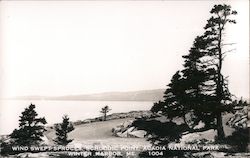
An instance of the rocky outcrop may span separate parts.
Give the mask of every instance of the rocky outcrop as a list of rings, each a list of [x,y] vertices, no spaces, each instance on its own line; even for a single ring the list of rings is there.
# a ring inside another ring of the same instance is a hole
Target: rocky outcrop
[[[209,130],[201,132],[190,133],[186,133],[188,134],[183,133],[182,138],[181,137],[180,142],[184,144],[191,143],[199,144],[200,143],[209,143],[214,142],[215,139],[214,139],[217,134],[216,130],[211,129]]]
[[[147,132],[143,130],[134,130],[130,132],[128,132],[128,137],[142,138],[144,138],[146,136]]]
[[[126,118],[138,119],[139,118],[149,118],[154,114],[150,111],[130,111],[132,112],[122,113],[115,113],[108,115],[107,114],[106,121],[111,120]],[[82,121],[78,121],[74,122],[74,125],[78,125],[90,123],[94,122],[98,122],[103,121],[103,117],[95,117],[97,118],[87,119],[86,119]]]
[[[123,123],[122,124],[117,126],[112,129],[112,132],[114,136],[125,138],[142,138],[146,137],[147,132],[143,130],[138,130],[136,127],[132,126],[132,124],[134,120],[131,120],[127,121]]]
[[[250,127],[250,123],[247,121],[249,121],[248,118],[248,107],[246,106],[242,108],[241,108],[238,110],[236,112],[232,118],[231,117],[227,123],[227,125],[231,126],[229,127],[238,128],[244,128],[242,129],[248,128]]]

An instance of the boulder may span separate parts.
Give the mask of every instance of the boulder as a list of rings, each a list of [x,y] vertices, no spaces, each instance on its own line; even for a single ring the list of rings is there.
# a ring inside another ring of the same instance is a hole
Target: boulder
[[[181,139],[180,138],[180,142],[185,144],[188,143],[194,143],[194,142],[198,143],[205,140],[205,141],[209,142],[213,142],[215,137],[217,134],[216,130],[211,129],[203,132],[190,133],[183,135]]]
[[[136,130],[131,132],[127,135],[130,137],[143,138],[146,136],[147,132],[143,130]]]
[[[86,123],[91,123],[92,122],[91,119],[87,119],[81,122],[85,124]]]
[[[121,126],[117,126],[117,127],[112,128],[112,133],[114,134],[120,132],[121,132]]]
[[[127,120],[129,121],[126,121],[121,125],[125,128],[127,128],[131,126],[134,120]]]
[[[137,128],[133,126],[132,125],[132,124],[134,120],[130,120],[126,121],[119,125],[113,128],[112,127],[112,132],[114,136],[125,138],[129,137],[138,138],[144,138],[147,133],[146,131],[142,130],[137,130]]]
[[[193,130],[194,129],[200,129],[205,127],[205,123],[204,123],[201,121],[199,121],[198,125],[194,126]]]
[[[128,136],[128,135],[127,131],[123,132],[120,132],[116,133],[116,136],[124,138],[127,138]]]
[[[119,126],[112,128],[112,131],[113,135],[117,136],[117,133],[124,133],[127,129],[120,125],[121,126]]]
[[[130,133],[136,128],[134,127],[130,127],[130,128],[123,130],[125,131],[119,130],[115,132],[113,132],[115,136],[116,136],[120,137],[125,138],[129,137]]]
[[[131,127],[127,129],[127,132],[130,133],[135,129],[135,127]]]
[[[129,132],[130,132],[135,128],[131,128],[133,120],[129,120],[125,122],[124,122],[121,124],[113,128],[112,127],[112,131],[113,135],[117,136],[120,135],[125,132],[129,129],[128,133]],[[122,137],[124,137],[123,135]]]

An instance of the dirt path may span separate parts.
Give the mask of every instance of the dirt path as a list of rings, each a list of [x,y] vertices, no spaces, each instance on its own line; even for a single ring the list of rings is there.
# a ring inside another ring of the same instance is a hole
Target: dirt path
[[[73,143],[90,144],[112,145],[137,145],[141,146],[145,145],[149,145],[149,142],[145,141],[147,140],[143,138],[121,138],[113,136],[111,131],[113,127],[114,127],[126,121],[131,120],[131,118],[125,118],[123,119],[118,119],[100,122],[97,122],[79,125],[75,126],[75,130],[69,133],[69,138],[74,139]],[[52,131],[52,130],[45,134],[52,144],[52,139],[56,138],[55,137],[55,131]]]

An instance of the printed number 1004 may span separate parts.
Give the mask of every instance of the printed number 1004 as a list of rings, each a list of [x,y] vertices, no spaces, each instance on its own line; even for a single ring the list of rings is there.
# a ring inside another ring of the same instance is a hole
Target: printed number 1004
[[[163,156],[163,152],[161,151],[149,151],[149,156]]]

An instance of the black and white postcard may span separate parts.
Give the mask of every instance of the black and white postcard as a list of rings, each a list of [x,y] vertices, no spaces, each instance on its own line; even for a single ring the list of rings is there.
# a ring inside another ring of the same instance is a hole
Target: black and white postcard
[[[36,158],[69,158],[73,157],[102,158],[199,158],[203,157],[216,158],[228,157],[233,158],[245,158],[250,157],[249,129],[250,124],[248,120],[249,102],[249,0],[103,0],[45,0],[1,0],[0,6],[0,157],[9,158],[23,157]]]

